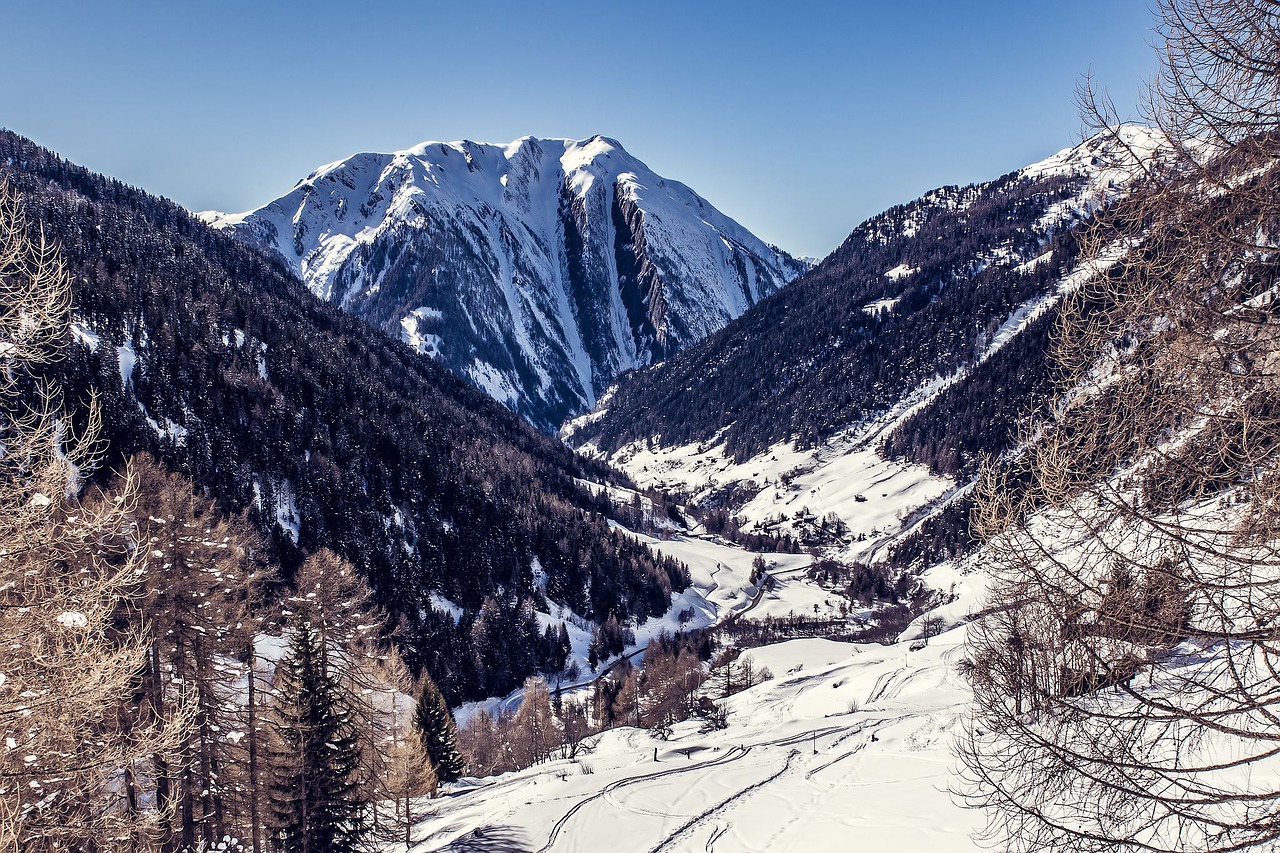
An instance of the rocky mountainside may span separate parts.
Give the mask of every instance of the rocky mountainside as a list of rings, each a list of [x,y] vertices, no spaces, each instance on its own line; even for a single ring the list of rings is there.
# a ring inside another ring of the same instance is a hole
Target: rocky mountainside
[[[804,271],[807,265],[757,238],[681,183],[661,178],[611,139],[598,136],[582,141],[525,137],[504,146],[472,142],[428,143],[390,154],[362,153],[316,170],[285,196],[244,214],[200,214],[208,222],[277,253],[315,294],[359,316],[433,358],[543,429],[554,430],[568,417],[586,411],[620,372],[658,362],[711,334]]]

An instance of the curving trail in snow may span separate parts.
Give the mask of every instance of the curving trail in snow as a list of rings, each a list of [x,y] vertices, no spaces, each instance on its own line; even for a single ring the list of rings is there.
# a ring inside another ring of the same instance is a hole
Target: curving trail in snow
[[[588,797],[576,803],[561,817],[553,825],[546,844],[540,849],[540,853],[545,853],[555,848],[567,824],[577,816],[579,812],[588,807],[603,801],[608,805],[655,817],[666,817],[663,813],[647,812],[641,809],[630,809],[611,796],[615,792],[624,787],[640,785],[654,779],[665,779],[680,771],[664,770],[658,772],[620,779],[608,784],[597,794]],[[738,746],[718,758],[687,768],[682,772],[693,772],[703,770],[733,761],[749,752],[748,748]]]
[[[925,648],[912,652],[908,643],[869,647],[807,638],[749,651],[757,666],[771,669],[776,677],[726,700],[730,723],[728,730],[703,734],[695,721],[677,725],[670,741],[658,741],[638,729],[616,729],[599,736],[593,751],[574,760],[552,761],[422,805],[427,814],[415,831],[413,851],[507,849],[560,853],[611,851],[801,851],[970,851],[976,849],[969,837],[978,816],[953,803],[951,741],[967,695],[953,669],[961,651],[963,628],[935,637]],[[512,846],[484,846],[495,837]]]

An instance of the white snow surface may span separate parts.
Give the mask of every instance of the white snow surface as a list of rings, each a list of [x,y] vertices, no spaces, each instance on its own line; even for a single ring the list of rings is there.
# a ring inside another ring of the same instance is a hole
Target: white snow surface
[[[985,595],[985,578],[971,569],[970,565],[943,564],[924,574],[924,584],[950,594],[951,602],[936,610],[948,630],[925,645],[918,642],[918,620],[895,645],[849,644],[810,637],[746,651],[756,669],[769,669],[773,678],[726,700],[730,726],[726,730],[704,734],[695,720],[675,725],[671,740],[658,741],[642,730],[620,727],[592,738],[589,754],[551,760],[519,772],[451,784],[440,799],[418,801],[410,850],[491,849],[554,851],[837,851],[851,848],[869,851],[935,850],[944,853],[979,850],[970,838],[981,816],[961,808],[950,793],[956,784],[952,742],[970,695],[955,667],[963,653],[964,621]],[[671,612],[637,627],[637,650],[660,631],[677,628],[676,614],[686,606],[694,611],[690,625],[706,625],[749,608],[751,617],[835,609],[833,596],[805,578],[809,555],[764,555],[776,585],[762,596],[748,582],[755,555],[708,536],[688,534],[640,539],[689,565],[693,586],[674,598]],[[589,636],[569,613],[539,614],[543,622],[566,618],[576,656],[582,656]],[[461,722],[479,707],[512,709],[518,700],[514,696],[458,709]],[[898,492],[919,473],[893,470],[883,484],[908,473]],[[612,499],[627,501],[625,490],[613,489]],[[583,685],[591,679],[582,660]]]
[[[901,532],[917,510],[953,492],[957,486],[951,479],[933,475],[926,466],[881,458],[877,448],[880,437],[946,385],[941,381],[924,387],[875,422],[857,425],[817,449],[799,450],[790,442],[781,443],[740,464],[725,455],[723,444],[689,444],[670,448],[638,442],[624,447],[608,459],[640,486],[689,493],[695,503],[718,489],[735,484],[754,496],[732,510],[750,523],[748,530],[801,532],[832,512],[850,528],[840,552],[845,559],[867,560],[880,553],[891,538]],[[598,451],[589,443],[581,449],[589,455]]]
[[[892,311],[902,297],[898,297],[890,297],[872,301],[863,306],[863,312],[872,315]]]
[[[952,740],[967,699],[967,688],[954,669],[962,654],[963,630],[952,630],[916,650],[906,642],[890,646],[843,644],[821,639],[796,640],[748,651],[754,664],[769,669],[775,677],[728,699],[729,729],[704,735],[695,721],[675,725],[672,739],[659,742],[637,728],[614,729],[594,738],[594,750],[576,759],[558,759],[497,778],[462,782],[438,800],[419,803],[424,818],[414,829],[412,850],[466,849],[465,844],[506,843],[501,849],[557,851],[845,851],[977,851],[970,837],[981,816],[958,807],[949,790],[954,786]]]
[[[885,277],[895,282],[910,275],[914,274],[917,270],[904,263],[896,266],[885,272]]]
[[[77,340],[83,343],[92,351],[96,352],[101,340],[99,335],[94,331],[92,327],[81,321],[73,321],[70,325],[70,330],[73,337]]]
[[[1141,172],[1144,165],[1149,165],[1168,149],[1168,140],[1158,129],[1126,122],[1110,131],[1102,131],[1076,145],[1062,150],[1046,159],[1021,169],[1021,174],[1029,178],[1059,175],[1088,174],[1096,187],[1124,188]]]
[[[138,360],[132,341],[126,341],[123,345],[117,348],[117,356],[123,390],[127,390],[132,381],[132,376]]]
[[[394,153],[361,153],[317,169],[284,196],[258,209],[239,214],[201,213],[203,220],[274,249],[315,294],[358,313],[367,311],[416,349],[440,359],[513,408],[557,393],[575,413],[587,409],[618,372],[650,363],[654,356],[705,337],[804,271],[807,266],[760,240],[681,183],[658,176],[611,139],[597,135],[585,140],[521,138],[509,144],[428,142]],[[618,270],[619,246],[633,250],[661,282],[660,293],[623,293],[637,288],[636,273]],[[503,349],[467,365],[471,348],[452,340],[462,333]],[[630,233],[616,234],[620,204],[640,211]]]

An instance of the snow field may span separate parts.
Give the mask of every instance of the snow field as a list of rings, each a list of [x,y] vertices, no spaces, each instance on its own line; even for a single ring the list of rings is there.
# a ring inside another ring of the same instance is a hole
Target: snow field
[[[731,725],[724,731],[703,734],[695,720],[676,725],[671,740],[657,741],[644,731],[625,727],[598,735],[589,754],[554,760],[516,773],[459,786],[441,800],[420,802],[423,818],[414,831],[412,851],[481,848],[487,838],[511,845],[500,849],[559,851],[834,851],[975,850],[969,836],[979,816],[955,805],[948,790],[953,762],[949,745],[967,694],[954,670],[964,631],[953,630],[915,652],[908,645],[862,646],[810,638],[748,651],[755,665],[772,670],[774,678],[726,700]]]

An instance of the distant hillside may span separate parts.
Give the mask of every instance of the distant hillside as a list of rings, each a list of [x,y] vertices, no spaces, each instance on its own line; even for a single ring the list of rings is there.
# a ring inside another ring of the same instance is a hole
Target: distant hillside
[[[723,440],[724,452],[740,462],[786,440],[811,448],[843,429],[888,411],[920,390],[984,364],[992,353],[1027,331],[1043,343],[1045,324],[1036,310],[1074,267],[1077,248],[1072,230],[1094,203],[1123,186],[1123,178],[1095,167],[1100,140],[1092,140],[1040,163],[984,184],[941,188],[866,221],[815,269],[700,344],[651,369],[628,373],[598,410],[571,429],[571,441],[613,451],[633,441],[653,441],[668,446]],[[984,395],[982,424],[954,424],[964,440],[925,454],[912,439],[898,439],[894,450],[947,471],[957,470],[983,448],[998,447],[1020,400],[1037,389],[1044,371],[1021,369],[1005,361],[1009,374],[998,395]],[[1036,359],[1042,345],[1023,343],[1020,361]]]
[[[1017,422],[1052,388],[1054,379],[1046,358],[1060,296],[1092,273],[1079,268],[1079,227],[1097,207],[1125,196],[1134,170],[1106,165],[1117,143],[1100,136],[988,183],[941,188],[866,221],[812,271],[703,342],[654,367],[627,374],[593,412],[572,422],[563,433],[572,444],[603,454],[640,481],[684,492],[705,505],[744,515],[744,532],[818,539],[811,520],[831,511],[859,536],[900,528],[910,539],[899,543],[894,560],[905,565],[967,548],[967,499],[956,493],[985,454],[1000,455],[1014,446]],[[885,459],[922,463],[935,474],[958,478],[895,497],[876,483],[896,470]],[[1141,157],[1158,148],[1155,133],[1127,126],[1122,135]],[[876,499],[899,502],[888,516],[879,515]],[[931,515],[924,493],[942,501]],[[859,559],[886,556],[862,552],[850,542]]]

